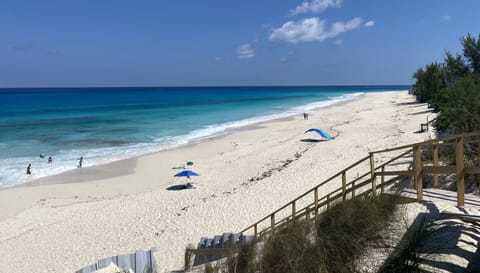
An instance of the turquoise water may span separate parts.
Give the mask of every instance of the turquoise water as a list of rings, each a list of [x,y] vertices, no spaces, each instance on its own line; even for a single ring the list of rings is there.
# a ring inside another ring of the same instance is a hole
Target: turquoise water
[[[0,187],[12,186],[32,179],[55,174],[76,168],[79,157],[84,156],[84,166],[92,166],[177,146],[214,135],[222,134],[225,130],[259,122],[301,113],[316,108],[326,106],[339,101],[353,99],[366,92],[373,92],[406,89],[410,86],[349,86],[347,87],[255,87],[147,88],[85,88],[25,89],[0,89]],[[27,164],[32,164],[32,176],[24,175]],[[47,160],[49,156],[53,157],[53,163],[48,165]],[[39,158],[42,153],[46,158]]]

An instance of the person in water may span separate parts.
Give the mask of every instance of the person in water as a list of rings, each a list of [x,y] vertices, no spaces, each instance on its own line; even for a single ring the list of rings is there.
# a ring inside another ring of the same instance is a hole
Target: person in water
[[[53,162],[53,160],[51,156],[48,158],[48,162],[49,164]]]
[[[42,154],[40,154],[39,156],[40,158],[44,158],[46,157]]]
[[[27,168],[26,173],[27,175],[31,175],[31,164],[29,164]]]
[[[78,168],[82,168],[83,164],[83,155],[81,158],[80,156]]]

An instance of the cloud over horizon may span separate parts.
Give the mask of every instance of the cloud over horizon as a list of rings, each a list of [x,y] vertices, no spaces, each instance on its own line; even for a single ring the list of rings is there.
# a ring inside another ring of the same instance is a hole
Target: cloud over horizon
[[[328,27],[326,24],[326,20],[323,20],[317,17],[312,17],[297,21],[288,21],[278,28],[273,30],[269,37],[270,41],[293,43],[319,41],[321,42],[327,39],[335,37],[340,34],[361,27],[364,21],[361,17],[356,17],[348,21],[339,21],[332,24]],[[366,23],[374,22],[372,20]]]
[[[307,13],[319,13],[331,7],[334,8],[340,8],[342,3],[342,0],[313,0],[311,1],[305,1],[300,4],[293,9],[290,10],[290,15],[294,16],[295,15]]]
[[[237,58],[242,59],[249,59],[253,57],[254,57],[254,51],[249,42],[238,47],[237,52]]]

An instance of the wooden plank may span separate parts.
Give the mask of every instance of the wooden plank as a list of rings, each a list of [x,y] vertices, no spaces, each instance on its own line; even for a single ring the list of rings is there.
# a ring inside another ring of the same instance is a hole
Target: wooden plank
[[[315,219],[317,219],[318,213],[318,188],[315,188],[314,193],[314,200],[315,208],[314,208],[315,210],[314,215],[315,213]]]
[[[270,217],[271,223],[271,229],[274,230],[275,228],[275,215],[273,212]]]
[[[414,160],[415,184],[417,192],[417,201],[419,202],[423,200],[423,185],[422,168],[421,155],[421,151],[420,146],[416,146],[413,148],[414,156]]]
[[[105,258],[104,258],[97,261],[97,268],[100,269],[107,267],[110,263],[112,263],[116,264],[116,256],[111,257]]]
[[[145,251],[141,250],[135,252],[135,272],[146,272],[147,263],[147,259]]]
[[[351,188],[352,194],[352,198],[355,198],[355,188],[356,190],[355,185],[355,181],[353,181],[352,184],[352,190]]]
[[[479,166],[476,166],[472,167],[468,167],[464,168],[465,173],[472,174],[480,174],[480,168]]]
[[[135,267],[135,256],[131,254],[125,254],[117,256],[118,267],[119,267],[124,270],[132,269],[132,271]]]
[[[425,147],[446,142],[447,141],[451,141],[456,139],[459,137],[465,137],[476,136],[480,135],[480,131],[477,131],[477,132],[458,134],[445,137],[438,139],[434,139],[422,142],[420,142],[408,145],[401,146],[397,147],[374,151],[373,153],[380,153],[393,151],[403,149],[409,148],[413,148],[415,146],[420,146]]]
[[[422,168],[423,174],[455,174],[456,172],[456,166],[423,166]]]
[[[258,233],[257,224],[256,222],[254,225],[254,236],[257,237]]]
[[[381,193],[384,193],[384,187],[385,177],[382,173],[381,178]],[[382,170],[383,173],[385,171],[385,167],[383,166],[381,170]]]
[[[309,223],[310,223],[310,208],[308,205],[306,208],[306,222]]]
[[[379,172],[375,172],[376,175],[387,176],[409,176],[414,174],[414,171],[381,171]]]
[[[374,157],[374,153],[370,153],[369,157],[370,159],[370,171],[371,175],[372,191],[373,195],[376,195],[376,177],[375,172]]]
[[[342,174],[342,187],[343,199],[345,202],[346,198],[346,172],[345,170]]]
[[[464,137],[460,137],[456,139],[455,153],[456,155],[456,164],[457,186],[457,204],[460,208],[464,206],[464,192],[465,188],[464,181]]]
[[[294,200],[292,203],[292,219],[294,223],[295,221],[296,205],[296,203]]]
[[[433,150],[433,165],[434,167],[438,166],[439,152],[439,145],[437,144],[435,144]],[[434,174],[433,179],[434,188],[438,188],[439,184],[438,179],[438,174]]]

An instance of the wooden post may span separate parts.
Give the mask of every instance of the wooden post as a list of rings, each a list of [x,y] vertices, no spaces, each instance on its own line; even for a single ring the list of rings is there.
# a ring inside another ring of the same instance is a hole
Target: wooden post
[[[370,152],[370,167],[371,175],[372,191],[373,195],[376,195],[376,180],[375,171],[374,156],[373,152]]]
[[[315,211],[314,213],[315,217],[315,221],[316,221],[318,214],[318,188],[315,188],[314,193],[314,203],[315,209],[314,207]]]
[[[438,166],[439,149],[439,145],[438,143],[434,145],[433,150],[433,165],[434,167]],[[439,187],[438,178],[438,174],[434,174],[433,177],[433,184],[434,188],[438,188]]]
[[[383,173],[385,170],[385,166],[382,166],[381,171],[382,171],[381,180],[381,193],[384,193],[384,187],[385,177]]]
[[[457,186],[457,205],[460,207],[464,206],[464,191],[465,187],[464,182],[464,140],[463,136],[456,139],[455,153],[456,155],[456,164]]]
[[[306,222],[309,223],[310,223],[310,208],[308,205],[306,208]]]
[[[423,183],[422,170],[421,153],[420,146],[414,146],[413,150],[414,162],[415,183],[417,194],[417,201],[419,202],[423,200]]]
[[[342,185],[343,201],[347,200],[346,199],[346,171],[343,171],[342,174]]]
[[[328,194],[327,197],[327,210],[330,209],[330,194]]]
[[[274,231],[275,227],[275,214],[271,214],[271,226],[272,232]]]
[[[353,181],[352,184],[352,200],[355,196],[355,181]]]
[[[292,203],[292,221],[295,222],[296,209],[296,205],[294,200]]]
[[[256,238],[258,233],[257,230],[257,223],[255,223],[254,226],[254,235]]]

